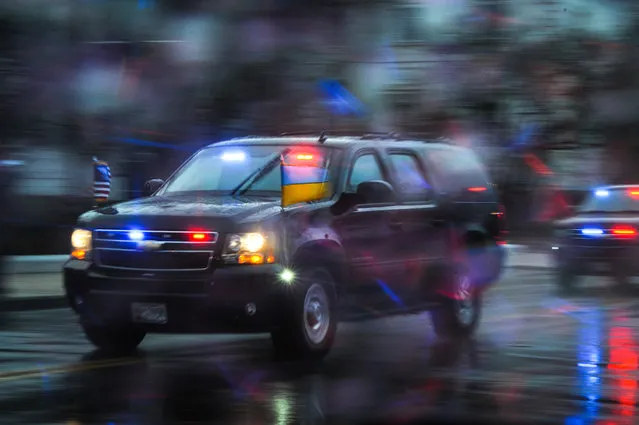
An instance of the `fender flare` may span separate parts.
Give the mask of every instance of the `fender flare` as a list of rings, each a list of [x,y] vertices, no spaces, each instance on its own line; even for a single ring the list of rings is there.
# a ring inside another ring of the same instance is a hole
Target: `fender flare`
[[[343,287],[347,281],[349,273],[347,258],[343,246],[337,241],[330,239],[307,241],[298,247],[292,257],[293,267],[297,266],[301,266],[306,263],[311,263],[315,265],[319,265],[328,269],[335,281],[338,293],[342,292]]]

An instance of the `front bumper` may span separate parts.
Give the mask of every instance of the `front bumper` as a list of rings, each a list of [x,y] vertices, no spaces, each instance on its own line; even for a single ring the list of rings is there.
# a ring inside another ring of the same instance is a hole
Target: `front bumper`
[[[206,274],[191,276],[176,274],[172,277],[153,278],[147,277],[115,276],[95,269],[87,262],[69,259],[64,268],[64,287],[70,307],[80,315],[81,320],[97,326],[134,326],[149,332],[169,333],[256,332],[265,332],[277,327],[280,322],[280,315],[291,291],[289,287],[277,278],[282,269],[279,265],[240,266],[220,268]],[[133,323],[132,303],[162,304],[166,307],[167,319],[166,324],[145,324]],[[254,311],[247,311],[247,304],[255,305]]]
[[[618,273],[622,273],[629,276],[639,276],[639,247],[633,244],[623,243],[598,246],[579,246],[564,244],[555,244],[551,250],[551,254],[555,267],[570,270],[575,273],[580,275],[599,276],[609,276]]]

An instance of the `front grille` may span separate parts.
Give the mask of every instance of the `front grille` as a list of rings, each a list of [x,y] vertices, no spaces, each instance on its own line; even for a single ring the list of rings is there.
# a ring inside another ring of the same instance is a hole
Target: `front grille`
[[[94,232],[94,241],[95,259],[97,266],[106,268],[151,271],[190,271],[205,270],[210,267],[218,237],[216,232],[197,232],[206,234],[206,241],[190,241],[191,232],[183,231],[144,231],[137,234],[143,233],[143,239],[132,241],[129,230],[119,230],[99,229]]]

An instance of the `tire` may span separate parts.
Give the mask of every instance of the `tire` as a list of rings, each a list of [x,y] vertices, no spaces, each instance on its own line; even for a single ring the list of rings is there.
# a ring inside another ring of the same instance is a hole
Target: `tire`
[[[284,312],[280,327],[271,333],[272,340],[276,354],[280,357],[301,360],[320,360],[328,354],[333,344],[337,327],[336,302],[337,298],[334,280],[331,275],[326,269],[318,267],[301,272],[287,301],[288,305]]]
[[[463,338],[471,336],[476,329],[480,321],[482,305],[481,293],[476,288],[467,268],[459,265],[446,268],[443,275],[445,287],[450,288],[450,294],[441,298],[438,306],[430,312],[432,324],[437,335],[443,338]]]
[[[629,275],[623,271],[619,271],[612,274],[612,279],[614,284],[613,289],[620,292],[628,291],[632,288],[632,284]]]
[[[98,349],[108,353],[119,354],[127,354],[135,352],[147,333],[128,328],[116,328],[82,325],[86,338]]]

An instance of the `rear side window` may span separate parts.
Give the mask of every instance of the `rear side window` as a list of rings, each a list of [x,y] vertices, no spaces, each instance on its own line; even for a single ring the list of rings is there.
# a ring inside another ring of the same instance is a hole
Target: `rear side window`
[[[385,180],[379,162],[374,154],[365,154],[356,158],[353,164],[348,186],[348,190],[351,192],[355,192],[359,184],[366,181],[375,180]]]
[[[485,186],[489,184],[488,178],[484,169],[481,163],[472,151],[464,149],[440,149],[427,152],[430,162],[435,169],[438,178],[437,180],[442,189],[446,191],[457,190],[464,188],[480,186]]]
[[[395,172],[399,192],[411,198],[416,197],[422,197],[428,194],[430,187],[426,180],[417,159],[414,155],[402,153],[390,154],[389,158]]]

